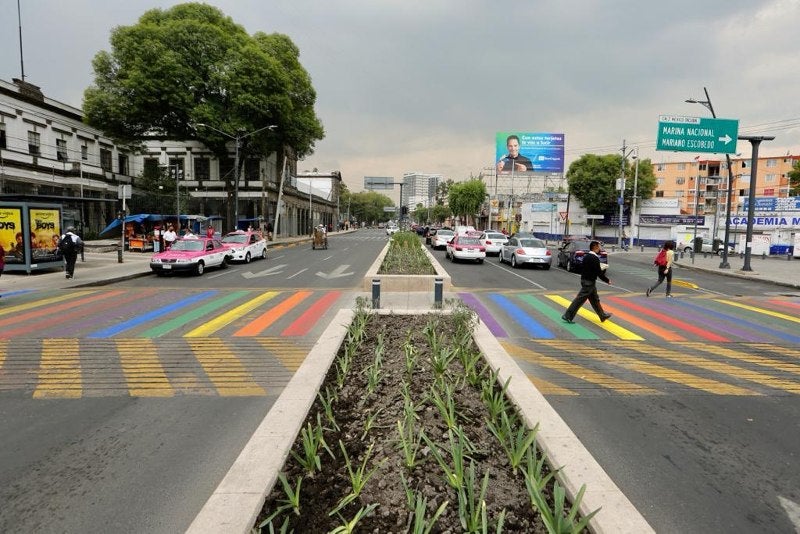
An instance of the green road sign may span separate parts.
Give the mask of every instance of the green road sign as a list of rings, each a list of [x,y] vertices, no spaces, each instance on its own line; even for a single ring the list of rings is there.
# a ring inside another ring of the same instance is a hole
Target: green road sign
[[[736,150],[738,131],[738,120],[726,119],[717,119],[668,115],[660,115],[659,120],[656,150],[735,154]]]

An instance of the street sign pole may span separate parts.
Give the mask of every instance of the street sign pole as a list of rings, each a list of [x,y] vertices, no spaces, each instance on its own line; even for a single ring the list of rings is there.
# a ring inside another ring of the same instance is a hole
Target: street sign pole
[[[736,152],[736,142],[738,135],[738,120],[728,119],[715,119],[670,115],[660,115],[659,120],[656,150],[731,154]]]

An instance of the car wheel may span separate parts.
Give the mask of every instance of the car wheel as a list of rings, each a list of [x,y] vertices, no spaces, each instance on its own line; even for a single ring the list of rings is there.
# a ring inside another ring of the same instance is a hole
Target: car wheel
[[[517,262],[516,257],[517,256],[513,255],[511,257],[511,264],[512,268],[517,268],[518,266]]]
[[[229,265],[229,261],[228,257],[224,257],[220,265],[220,268],[223,269],[227,269]]]
[[[692,247],[685,247],[683,251],[687,254],[691,252],[693,250]]]
[[[204,264],[202,261],[198,262],[195,268],[195,274],[198,276],[202,275],[204,271]]]
[[[572,260],[567,260],[566,266],[566,270],[569,272],[573,272],[573,265],[571,261]]]
[[[548,270],[552,267],[551,266],[550,264],[545,264],[547,265],[543,265],[544,270]]]
[[[498,255],[499,263],[502,264],[504,263],[504,261],[503,257],[502,252],[499,254]]]
[[[482,264],[484,263],[484,259],[479,259],[478,258],[477,263]]]
[[[266,260],[267,258],[267,250],[266,245],[262,251],[261,255],[261,259]]]
[[[247,264],[249,264],[251,260],[251,256],[250,252],[247,252],[245,256],[244,262]]]

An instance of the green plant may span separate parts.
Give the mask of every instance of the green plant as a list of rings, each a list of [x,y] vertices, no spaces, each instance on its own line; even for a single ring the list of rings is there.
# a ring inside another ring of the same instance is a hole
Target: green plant
[[[460,490],[464,484],[465,470],[465,459],[468,451],[471,447],[465,435],[458,426],[455,430],[448,430],[448,436],[450,444],[450,456],[452,464],[447,461],[433,442],[422,432],[423,439],[430,449],[432,454],[443,471],[445,480],[450,486],[456,490]],[[455,432],[458,437],[453,437]]]
[[[406,340],[402,348],[405,358],[405,368],[406,372],[409,377],[412,375],[413,371],[416,366],[418,351],[414,345],[412,338],[413,334],[411,330],[408,330],[406,334]]]
[[[427,275],[432,275],[436,273],[417,235],[411,232],[396,232],[392,237],[386,255],[377,273],[382,274]]]
[[[397,423],[399,439],[399,447],[403,455],[404,466],[409,469],[413,469],[417,464],[417,457],[423,440],[422,431],[416,432],[413,421],[410,423],[398,420]]]
[[[348,504],[358,497],[368,481],[381,466],[382,463],[367,471],[367,465],[371,455],[374,442],[370,445],[364,456],[362,463],[358,468],[354,469],[343,442],[340,439],[339,443],[346,465],[351,485],[351,490],[349,494],[339,501],[338,505],[328,514],[332,516],[337,513]]]
[[[382,412],[382,408],[373,413],[370,412],[365,421],[364,427],[364,431],[360,438],[362,442],[366,437],[370,431],[375,425],[375,422],[378,416]]]
[[[467,471],[464,485],[458,490],[459,514],[462,528],[467,532],[477,532],[481,524],[487,522],[485,498],[488,486],[489,476],[489,471],[486,472],[481,483],[479,494],[474,493],[477,486],[474,462],[470,462],[469,467]]]
[[[314,472],[321,469],[321,461],[319,453],[320,449],[325,449],[333,458],[333,455],[324,439],[323,428],[320,418],[320,414],[317,414],[317,424],[312,427],[311,422],[308,423],[306,428],[301,429],[301,435],[302,455],[298,454],[294,451],[291,452],[292,455],[309,475],[313,475]]]
[[[455,402],[455,389],[453,385],[449,383],[444,383],[441,387],[445,396],[440,395],[438,387],[434,386],[431,395],[432,401],[438,409],[448,428],[453,429],[457,424],[457,414]]]
[[[505,412],[509,409],[506,392],[510,382],[510,376],[507,380],[502,389],[496,387],[498,374],[497,370],[490,373],[489,379],[483,382],[481,394],[482,399],[489,412],[489,420],[497,422],[501,414]]]
[[[281,500],[281,505],[258,526],[262,528],[269,524],[271,533],[273,531],[272,520],[277,516],[290,509],[296,515],[300,515],[300,492],[302,481],[302,477],[297,477],[296,487],[291,486],[283,473],[279,473],[279,479],[283,487],[286,498]],[[281,528],[281,532],[285,532],[285,528],[288,527],[288,517]]]
[[[432,517],[426,519],[427,499],[420,494],[416,494],[415,499],[415,503],[413,509],[413,524],[410,531],[414,534],[429,534],[448,505],[449,501],[443,502],[438,508]]]
[[[339,513],[335,514],[345,523],[338,526],[329,532],[329,534],[350,534],[356,531],[356,527],[361,520],[371,514],[378,506],[375,502],[365,507],[360,508],[355,515],[350,521],[345,520]]]
[[[501,422],[498,426],[493,422],[486,422],[489,429],[497,438],[507,455],[511,466],[515,470],[519,469],[530,447],[534,447],[537,431],[538,433],[538,423],[530,432],[523,424],[516,424],[516,417],[510,419],[506,412],[503,412],[501,416]],[[513,430],[516,425],[516,432]]]
[[[321,405],[322,405],[326,420],[331,424],[333,429],[337,431],[340,430],[339,426],[336,421],[333,411],[333,403],[335,403],[338,397],[335,391],[331,391],[329,387],[326,387],[324,397],[321,392],[316,395]]]

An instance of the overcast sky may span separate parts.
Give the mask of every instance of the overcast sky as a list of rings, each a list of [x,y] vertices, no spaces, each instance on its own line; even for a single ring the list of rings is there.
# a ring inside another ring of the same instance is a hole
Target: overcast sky
[[[582,154],[618,152],[624,139],[654,161],[687,161],[697,154],[654,151],[659,114],[710,116],[704,106],[683,102],[688,98],[704,99],[703,86],[707,87],[718,118],[740,119],[739,134],[776,135],[776,140],[761,145],[761,155],[800,154],[800,45],[797,40],[800,0],[613,1],[585,0],[219,0],[211,2],[252,34],[257,31],[285,33],[300,47],[302,63],[310,74],[318,96],[316,109],[327,134],[298,169],[340,170],[351,190],[361,190],[364,176],[400,177],[407,171],[438,173],[460,182],[494,163],[494,138],[497,131],[565,133],[567,165]],[[80,107],[84,89],[93,82],[91,60],[99,50],[109,50],[110,31],[118,25],[133,25],[147,9],[169,7],[180,2],[129,0],[21,0],[25,80],[40,86],[47,97]],[[0,0],[0,79],[20,78],[17,0]],[[738,151],[750,155],[749,142],[739,141]]]

